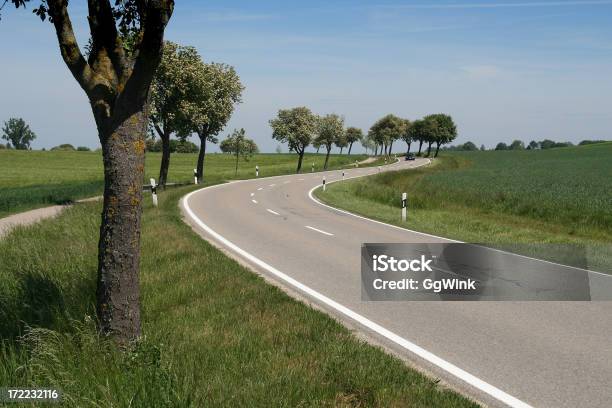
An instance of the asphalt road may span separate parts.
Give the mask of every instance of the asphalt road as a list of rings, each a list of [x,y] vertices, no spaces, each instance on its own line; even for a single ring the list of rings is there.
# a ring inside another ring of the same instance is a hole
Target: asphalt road
[[[362,243],[424,243],[449,242],[442,238],[401,229],[348,214],[317,203],[308,193],[326,177],[328,183],[341,178],[340,170],[324,173],[312,173],[235,182],[195,191],[184,198],[181,205],[187,219],[197,231],[238,259],[277,283],[291,294],[306,300],[329,313],[370,341],[383,347],[453,387],[489,406],[587,407],[612,407],[612,302],[365,302],[361,300],[360,251]],[[346,170],[347,178],[423,165],[425,161],[420,159],[413,162],[401,162],[389,166]]]

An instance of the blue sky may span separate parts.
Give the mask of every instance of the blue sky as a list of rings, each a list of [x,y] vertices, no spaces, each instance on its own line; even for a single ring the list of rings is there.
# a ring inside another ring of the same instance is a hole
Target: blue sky
[[[458,142],[471,141],[493,147],[498,141],[553,139],[575,141],[592,138],[612,139],[612,1],[586,1],[478,1],[316,1],[300,2],[274,1],[211,1],[179,0],[165,38],[179,43],[196,46],[205,60],[228,63],[235,66],[247,90],[223,136],[234,128],[244,127],[264,151],[273,151],[278,143],[272,140],[268,121],[278,109],[306,105],[318,113],[344,114],[347,125],[368,129],[376,119],[390,112],[413,120],[429,113],[446,112],[453,116],[459,128]],[[62,63],[52,26],[36,19],[31,12],[6,8],[0,26],[0,122],[17,115],[27,120],[38,135],[34,148],[48,147],[63,143],[98,147],[97,135],[87,100]],[[87,42],[85,1],[72,0],[70,8],[80,43]]]

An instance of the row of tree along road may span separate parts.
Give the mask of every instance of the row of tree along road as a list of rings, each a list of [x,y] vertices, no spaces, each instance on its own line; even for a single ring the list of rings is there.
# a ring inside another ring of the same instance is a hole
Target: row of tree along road
[[[317,116],[305,107],[298,107],[291,109],[279,110],[277,117],[269,121],[273,131],[273,138],[283,143],[288,143],[289,150],[298,154],[297,172],[300,172],[305,151],[311,145],[319,151],[322,146],[326,150],[324,169],[327,169],[330,152],[334,145],[340,148],[340,154],[346,146],[350,155],[354,143],[358,141],[368,150],[373,151],[375,155],[381,154],[390,155],[395,141],[402,140],[407,143],[407,154],[409,154],[412,143],[419,143],[418,153],[421,154],[423,144],[427,144],[427,157],[431,154],[432,145],[436,145],[435,157],[438,153],[441,146],[454,140],[457,135],[457,129],[451,117],[445,114],[432,114],[418,120],[412,121],[389,114],[375,122],[365,136],[361,129],[354,127],[344,128],[344,118],[336,114],[329,114],[322,116]]]

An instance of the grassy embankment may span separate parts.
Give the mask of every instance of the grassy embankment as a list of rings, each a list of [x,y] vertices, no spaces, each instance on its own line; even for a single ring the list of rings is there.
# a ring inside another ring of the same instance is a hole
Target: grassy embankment
[[[421,169],[390,173],[329,185],[326,192],[317,189],[315,195],[327,203],[372,218],[411,229],[468,242],[482,243],[504,247],[519,243],[563,243],[585,245],[590,268],[609,271],[612,264],[612,181],[612,143],[580,147],[533,151],[444,152],[433,165]],[[408,222],[402,223],[400,217],[400,194],[408,191],[409,197]],[[537,247],[534,251],[545,250]]]
[[[28,151],[0,150],[0,218],[10,214],[34,208],[64,203],[101,194],[103,190],[103,171],[101,154],[96,152]],[[219,182],[227,180],[253,177],[256,164],[260,169],[260,176],[266,176],[293,173],[297,164],[297,154],[257,154],[247,162],[240,160],[238,174],[235,178],[235,157],[219,154],[211,154],[206,156],[205,169],[205,178],[207,182]],[[169,172],[169,182],[191,183],[193,179],[193,172],[197,159],[197,154],[172,154]],[[146,175],[144,183],[148,184],[150,177],[158,179],[161,153],[146,153]],[[362,160],[367,157],[363,155],[331,155],[329,164],[330,168],[348,167],[356,160]],[[302,171],[310,172],[313,161],[317,172],[322,169],[325,155],[306,154]]]
[[[151,208],[148,198],[143,217],[141,278],[144,339],[127,353],[118,353],[107,340],[98,338],[90,315],[94,317],[96,257],[100,203],[79,204],[67,210],[57,218],[29,228],[18,228],[0,242],[0,386],[55,387],[63,390],[65,406],[78,407],[98,406],[133,407],[227,406],[383,406],[448,407],[474,406],[471,402],[407,367],[404,363],[357,339],[349,331],[329,317],[293,299],[226,256],[196,235],[181,219],[177,203],[180,197],[196,187],[188,186],[160,192],[160,208]]]

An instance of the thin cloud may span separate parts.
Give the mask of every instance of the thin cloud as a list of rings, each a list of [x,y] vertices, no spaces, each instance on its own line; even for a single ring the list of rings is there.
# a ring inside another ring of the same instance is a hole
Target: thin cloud
[[[612,0],[587,0],[585,1],[556,1],[522,2],[490,3],[456,3],[434,4],[419,4],[405,5],[389,6],[390,8],[413,9],[482,9],[505,8],[516,8],[539,7],[556,7],[581,6],[612,5]]]

